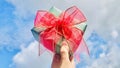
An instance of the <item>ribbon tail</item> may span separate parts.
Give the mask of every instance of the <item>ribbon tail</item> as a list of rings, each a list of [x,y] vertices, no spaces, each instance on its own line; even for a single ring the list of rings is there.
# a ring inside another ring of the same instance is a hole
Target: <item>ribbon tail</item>
[[[81,42],[79,46],[74,54],[74,56],[79,63],[80,59],[80,54],[83,54],[81,53],[86,54],[89,56],[90,54],[87,46],[83,38],[82,38]]]

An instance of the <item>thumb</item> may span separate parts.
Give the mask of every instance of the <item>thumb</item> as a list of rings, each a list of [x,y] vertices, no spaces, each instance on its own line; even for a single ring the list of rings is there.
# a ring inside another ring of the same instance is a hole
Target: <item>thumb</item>
[[[63,60],[69,60],[69,47],[67,42],[65,41],[63,41],[60,51],[61,59],[61,60],[65,61]]]

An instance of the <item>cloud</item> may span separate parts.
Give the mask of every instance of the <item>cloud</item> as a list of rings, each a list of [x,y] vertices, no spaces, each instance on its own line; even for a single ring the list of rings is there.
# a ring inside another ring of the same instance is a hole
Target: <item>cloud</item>
[[[88,38],[91,32],[94,30],[96,31],[106,39],[109,40],[111,35],[110,33],[114,30],[117,30],[119,35],[120,31],[120,27],[119,29],[120,23],[119,25],[120,20],[119,19],[120,15],[119,11],[120,13],[119,5],[120,1],[118,0],[99,0],[101,1],[95,0],[97,1],[91,0],[33,0],[35,1],[29,0],[24,1],[22,0],[18,1],[14,0],[6,0],[9,2],[13,4],[16,8],[17,9],[13,12],[20,18],[25,18],[25,19],[32,15],[35,16],[36,11],[40,9],[44,9],[47,10],[51,7],[54,6],[63,10],[73,5],[75,5],[79,7],[83,12],[87,18],[88,19],[87,23],[88,21],[88,28],[85,34],[85,37]],[[62,5],[63,4],[65,5]]]
[[[84,56],[81,56],[80,64],[79,62],[76,66],[78,68],[119,68],[120,64],[120,54],[118,52],[120,51],[120,47],[116,41],[110,40],[112,41],[107,41],[103,40],[101,36],[99,36],[96,32],[92,32],[91,36],[88,38],[87,43],[88,46],[90,51],[90,55],[89,57],[85,55],[86,56],[82,55]],[[38,56],[38,49],[37,51],[38,47],[37,49],[38,45],[38,42],[34,41],[35,42],[31,42],[29,46],[26,49],[23,44],[22,46],[21,44],[21,51],[14,56],[13,61],[13,65],[17,66],[15,67],[18,68],[35,68],[33,67],[38,68],[49,68],[51,64],[52,58],[52,57],[51,53],[45,52],[40,56]]]
[[[88,57],[84,56],[83,58],[82,56],[81,62],[76,66],[79,68],[119,68],[120,66],[120,54],[118,52],[120,51],[120,47],[119,43],[116,42],[115,39],[109,40],[111,41],[106,41],[100,36],[95,32],[94,31],[88,39],[87,42],[89,48],[90,54],[90,56]]]
[[[96,58],[88,59],[89,61],[85,63],[88,63],[88,68],[97,68],[99,67],[104,68],[108,67],[109,68],[113,67],[114,68],[119,66],[119,54],[117,54],[119,51],[120,50],[118,45],[112,43],[116,43],[119,44],[118,41],[120,41],[119,37],[120,31],[120,27],[119,29],[120,23],[119,25],[120,19],[119,21],[120,15],[120,10],[119,6],[120,2],[119,0],[33,0],[35,1],[31,0],[6,0],[10,3],[15,6],[15,10],[14,13],[16,17],[14,21],[15,24],[17,28],[16,27],[16,32],[12,35],[15,35],[16,36],[12,38],[19,39],[16,41],[19,41],[21,43],[25,43],[30,40],[32,39],[32,35],[30,31],[28,31],[32,28],[33,24],[34,17],[37,10],[42,9],[48,10],[51,6],[54,6],[63,10],[73,5],[75,5],[79,7],[83,12],[87,18],[89,20],[87,21],[88,27],[84,37],[88,38],[94,29],[94,31],[95,31],[101,36],[108,42],[110,42],[110,44],[108,44],[104,45],[100,44],[102,46],[98,47],[97,48],[98,42],[91,42],[87,45],[94,43],[96,44],[96,48],[91,46],[88,47],[92,50],[93,50],[93,57],[95,57]],[[30,45],[26,48],[25,49],[23,48],[21,52],[17,54],[14,58],[14,61],[17,66],[18,67],[25,68],[30,67],[30,65],[31,63],[31,67],[39,65],[39,62],[41,65],[40,57],[39,60],[35,51],[32,56],[31,54],[32,48],[35,48],[35,46],[33,43],[33,47]],[[99,40],[101,44],[103,41]],[[99,54],[98,50],[99,51],[101,52]],[[33,51],[35,50],[37,49],[33,49]],[[100,50],[97,49],[101,48]],[[45,58],[44,56],[43,60]],[[44,61],[43,61],[41,62],[46,62]],[[27,46],[26,44],[25,46]],[[106,53],[107,51],[107,55]],[[49,64],[48,66],[50,66]],[[37,64],[34,64],[35,63]]]
[[[16,11],[16,7],[12,4],[8,2],[4,1],[6,0],[1,0],[3,1],[0,1],[1,5],[0,6],[1,10],[0,8],[1,15],[0,13],[0,34],[1,32],[0,37],[0,44],[1,48],[2,46],[4,47],[5,45],[5,48],[9,48],[10,47],[12,49],[19,49],[19,45],[22,44],[26,44],[30,42],[32,39],[33,41],[33,35],[32,37],[31,29],[33,26],[33,16],[29,16],[28,15],[29,19],[28,18],[24,19],[25,18],[20,18],[19,15],[17,15],[13,12]]]
[[[16,24],[12,25],[14,24],[4,25],[5,26],[1,28],[0,31],[1,32],[0,37],[1,38],[0,45],[2,46],[6,46],[7,48],[7,46],[12,48],[15,49],[19,49],[19,45],[22,44],[26,44],[30,42],[33,38],[31,31],[32,26],[33,28],[32,24],[28,24],[31,22],[27,21],[29,22],[25,22],[23,23],[28,23],[23,25],[20,21],[16,20],[18,21],[14,23],[17,23],[17,26]]]
[[[11,64],[11,68],[13,64],[13,67],[15,64],[16,68],[49,68],[51,64],[52,54],[51,54],[47,52],[45,52],[39,56],[38,55],[38,49],[37,51],[38,47],[38,42],[34,41],[35,42],[31,42],[29,46],[26,48],[25,49],[23,45],[21,45],[21,52],[18,53],[14,56],[13,61],[14,61],[12,65]]]
[[[92,64],[86,67],[87,68],[119,68],[120,66],[120,54],[117,53],[120,51],[120,47],[116,45],[112,45],[110,44],[109,48],[109,52],[107,54],[101,53],[100,56],[101,54],[100,58],[92,60]]]
[[[115,40],[118,36],[118,32],[115,30],[113,30],[111,34],[111,35]]]

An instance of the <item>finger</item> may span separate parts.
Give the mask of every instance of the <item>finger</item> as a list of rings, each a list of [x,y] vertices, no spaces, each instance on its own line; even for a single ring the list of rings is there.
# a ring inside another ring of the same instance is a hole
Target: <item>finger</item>
[[[55,54],[53,60],[53,62],[59,62],[60,60],[60,55],[59,54]]]
[[[60,61],[60,55],[59,54],[55,54],[53,58],[52,65],[51,63],[51,68],[56,68],[56,65],[59,65]]]
[[[71,60],[71,63],[74,63],[74,58],[72,56]]]
[[[72,57],[71,64],[73,67],[71,68],[75,68],[75,66],[74,57],[73,59]]]
[[[62,45],[60,50],[61,60],[69,60],[69,48],[67,42],[63,41]]]

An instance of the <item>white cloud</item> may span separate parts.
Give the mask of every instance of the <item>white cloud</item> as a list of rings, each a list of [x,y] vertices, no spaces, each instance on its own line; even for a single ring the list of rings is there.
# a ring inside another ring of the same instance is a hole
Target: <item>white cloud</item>
[[[120,66],[120,54],[118,52],[120,51],[120,47],[119,47],[116,45],[111,45],[110,48],[109,53],[105,55],[106,54],[102,54],[102,56],[100,58],[92,60],[92,64],[89,66],[86,67],[89,68],[119,68]]]
[[[16,8],[15,12],[13,13],[15,13],[17,17],[22,18],[29,18],[29,16],[34,15],[35,15],[36,11],[40,9],[47,9],[47,10],[52,6],[56,6],[56,7],[61,9],[65,9],[73,5],[75,5],[79,7],[83,12],[87,18],[88,20],[88,28],[85,34],[85,37],[89,37],[89,35],[91,32],[91,31],[95,30],[106,39],[108,40],[110,39],[112,30],[116,29],[118,32],[119,34],[120,32],[120,27],[119,29],[120,23],[119,25],[120,19],[119,21],[120,15],[120,11],[119,7],[120,1],[118,0],[94,0],[96,1],[92,0],[33,0],[35,1],[31,0],[6,0],[9,2],[13,4]]]
[[[11,64],[11,68],[13,64],[14,66],[15,64],[16,68],[49,68],[51,64],[52,54],[51,54],[47,52],[45,52],[39,56],[38,55],[38,42],[35,41],[33,42],[26,48],[25,49],[23,45],[22,44],[21,50],[22,51],[18,53],[14,56],[13,61],[14,61],[12,65]]]
[[[110,41],[106,41],[102,39],[101,38],[99,35],[95,35],[94,33],[94,36],[90,36],[90,37],[87,42],[89,48],[90,54],[90,56],[88,57],[83,57],[81,60],[81,64],[80,62],[77,66],[79,67],[77,68],[119,68],[120,66],[120,52],[119,54],[120,50],[120,46],[119,43],[114,40],[116,39],[111,39]]]
[[[26,26],[26,24],[30,24],[28,23],[27,23],[24,25],[20,25],[19,23],[21,22],[24,23],[24,21],[20,21],[23,19],[28,19],[28,21],[30,17],[35,15],[36,11],[39,9],[48,9],[52,6],[55,6],[61,9],[65,9],[73,5],[77,5],[83,12],[87,18],[88,20],[88,27],[86,32],[85,35],[86,38],[89,37],[90,33],[94,30],[100,34],[104,38],[108,40],[115,38],[113,39],[116,40],[120,40],[119,38],[120,30],[119,25],[120,27],[119,21],[120,23],[120,10],[119,6],[120,2],[119,0],[33,0],[6,0],[11,3],[16,7],[14,8],[16,8],[14,12],[18,19],[15,20],[15,22],[19,29],[18,33],[20,37],[25,37],[25,39],[23,40],[30,38],[28,39],[32,39],[27,36],[27,33],[31,38],[31,36],[30,32],[26,32],[33,26],[31,24]],[[91,63],[94,63],[87,67],[90,68],[99,68],[97,67],[104,68],[117,68],[120,64],[119,65],[120,57],[119,59],[120,55],[118,53],[120,49],[119,47],[111,42],[112,43],[108,46],[107,47],[109,50],[108,54],[105,54],[103,53],[100,55],[101,57],[95,60],[91,60],[94,61]],[[37,51],[33,53],[33,55],[31,54],[32,49],[30,48],[35,48],[35,45],[31,45],[24,49],[14,57],[14,61],[17,65],[18,67],[25,68],[30,67],[30,65],[35,66],[40,65],[41,64],[40,57],[39,59],[37,56]],[[24,30],[25,28],[24,34],[21,34],[21,31]],[[41,56],[43,59],[41,59],[41,60],[45,59],[45,56],[44,58]],[[33,25],[33,21],[29,21],[32,23]],[[24,28],[20,28],[24,26]],[[26,29],[26,27],[30,27],[28,28]],[[33,51],[35,50],[37,49],[33,49]],[[42,61],[43,63],[46,61]],[[20,20],[18,20],[19,18]],[[112,34],[112,38],[111,36]],[[42,65],[44,66],[46,65]],[[47,67],[43,67],[45,68]]]
[[[103,45],[103,43],[101,46],[101,43],[98,44],[97,42],[98,47],[96,48],[95,49],[96,45],[93,45],[97,43],[90,41],[92,40],[89,40],[89,45],[88,43],[91,52],[91,50],[92,50],[91,54],[92,53],[95,51],[99,51],[96,49],[102,48],[102,50],[103,52],[98,55],[100,57],[98,58],[93,57],[95,56],[87,57],[82,58],[85,59],[83,62],[81,58],[81,63],[82,63],[86,62],[87,64],[88,65],[84,65],[86,66],[82,68],[119,68],[120,64],[120,54],[118,53],[120,50],[120,48],[117,42],[116,44],[116,41],[108,41],[108,43]],[[13,61],[15,62],[13,62],[16,66],[18,68],[49,68],[51,64],[52,59],[52,55],[49,54],[51,53],[45,52],[40,56],[38,56],[38,42],[35,41],[33,42],[26,48],[25,49],[24,45],[21,45],[21,52],[18,53],[14,56]],[[101,42],[100,41],[99,39],[98,42]],[[96,38],[98,38],[97,36]],[[95,53],[94,55],[96,55]]]
[[[94,58],[94,56],[91,56],[88,58],[89,57],[85,58],[87,60],[83,61],[87,63],[87,65],[83,68],[119,68],[120,66],[120,56],[119,51],[120,53],[120,47],[116,41],[110,40],[112,41],[108,41],[108,43],[103,45],[97,44],[97,46],[97,48],[95,48],[96,46],[96,45],[93,45],[96,43],[92,42],[90,43],[94,43],[92,45],[90,44],[91,45],[88,44],[92,51],[90,52],[93,53],[95,52],[93,51],[97,51],[97,52],[97,54],[93,54],[96,56],[97,55],[100,57],[98,58]],[[98,47],[99,49],[100,47],[98,46],[102,46],[102,51],[99,55],[99,51]],[[97,49],[98,49],[98,50],[95,50]]]
[[[113,30],[111,34],[114,39],[116,39],[118,36],[118,32],[115,30]]]

